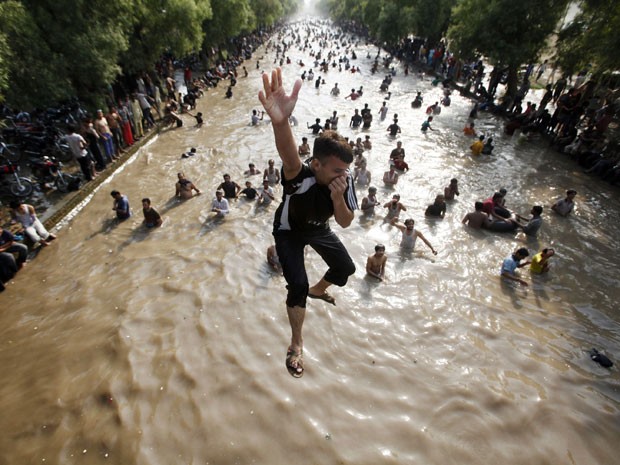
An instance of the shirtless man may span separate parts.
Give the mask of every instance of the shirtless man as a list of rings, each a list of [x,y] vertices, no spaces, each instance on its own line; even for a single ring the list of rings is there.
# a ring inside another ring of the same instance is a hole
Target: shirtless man
[[[444,188],[444,196],[445,200],[454,200],[455,196],[459,196],[460,194],[458,188],[458,181],[456,178],[452,178],[449,185],[448,186]]]
[[[490,221],[488,214],[483,211],[483,203],[479,201],[475,202],[475,211],[470,213],[466,214],[462,221],[463,224],[466,224],[474,229],[480,229],[487,225]]]
[[[245,177],[246,176],[250,176],[262,174],[259,172],[261,171],[256,168],[254,163],[249,163],[249,169],[244,172]]]
[[[186,179],[184,173],[180,172],[176,175],[178,176],[178,180],[175,186],[175,196],[185,200],[193,197],[193,191],[195,191],[197,196],[200,194],[200,190],[188,179]]]
[[[365,139],[363,142],[363,149],[366,150],[371,150],[372,148],[372,143],[368,134],[367,136],[366,134]]]
[[[426,239],[422,233],[414,228],[414,219],[409,219],[405,220],[404,225],[399,224],[397,218],[393,218],[390,223],[402,232],[402,237],[400,245],[401,248],[408,251],[413,251],[415,246],[416,239],[419,238],[429,247],[434,255],[437,255],[437,251],[433,247],[430,242]]]
[[[385,246],[381,244],[377,244],[375,247],[375,253],[369,256],[367,260],[366,266],[366,270],[367,274],[378,279],[382,281],[384,280],[385,266],[387,261],[387,257],[385,254]]]

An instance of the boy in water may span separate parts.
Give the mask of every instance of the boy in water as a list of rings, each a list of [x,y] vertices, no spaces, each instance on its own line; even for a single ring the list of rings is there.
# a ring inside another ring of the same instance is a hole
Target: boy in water
[[[381,244],[377,244],[375,247],[375,253],[369,256],[367,260],[366,269],[367,274],[376,278],[382,281],[384,280],[385,266],[387,261],[387,257],[385,254],[385,246]]]
[[[287,119],[294,109],[302,83],[300,79],[296,81],[290,94],[286,94],[283,86],[281,69],[277,68],[271,75],[263,74],[263,90],[259,92],[259,99],[271,119],[277,149],[282,162],[282,182],[284,194],[283,200],[276,212],[274,222],[274,234],[277,252],[287,284],[288,293],[286,303],[291,332],[291,341],[286,354],[286,368],[292,376],[298,378],[304,374],[302,329],[305,317],[307,297],[322,300],[335,305],[335,299],[326,291],[330,285],[344,286],[355,271],[355,266],[345,247],[329,227],[329,218],[333,217],[341,227],[346,228],[352,223],[357,203],[352,176],[349,171],[349,166],[353,159],[352,151],[346,140],[333,131],[327,131],[315,140],[312,159],[303,164],[299,156],[297,144]],[[304,249],[308,245],[315,249],[327,264],[329,268],[319,282],[310,287],[304,261]]]

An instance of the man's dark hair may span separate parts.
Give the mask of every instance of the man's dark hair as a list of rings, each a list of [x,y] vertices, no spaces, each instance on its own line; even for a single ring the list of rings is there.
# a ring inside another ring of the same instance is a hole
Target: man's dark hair
[[[529,256],[529,252],[527,248],[523,247],[516,250],[515,255],[519,255],[525,257]]]
[[[142,201],[142,203],[147,202],[150,206],[151,202],[150,198],[143,198]]]
[[[497,192],[495,193],[494,194],[492,198],[493,201],[498,200],[504,197],[501,193]]]
[[[111,191],[110,195],[114,197],[119,194],[120,194],[120,192],[116,190],[112,190],[114,191]]]
[[[475,210],[477,211],[481,211],[483,208],[484,207],[483,202],[479,201],[476,201],[475,204]]]
[[[573,194],[576,194],[577,192],[576,190],[572,189],[568,190],[566,192],[567,195]]]
[[[351,163],[353,160],[353,155],[351,147],[344,138],[334,131],[326,131],[315,139],[313,150],[313,158],[317,159],[323,165],[330,156],[334,156],[346,163]]]
[[[534,205],[532,211],[537,215],[541,215],[543,210],[543,207],[538,205],[535,206]]]
[[[379,251],[380,250],[385,250],[385,246],[382,244],[377,244],[375,247],[375,252]]]
[[[9,205],[11,209],[17,209],[21,205],[21,201],[17,200],[13,199],[15,200],[11,200]]]

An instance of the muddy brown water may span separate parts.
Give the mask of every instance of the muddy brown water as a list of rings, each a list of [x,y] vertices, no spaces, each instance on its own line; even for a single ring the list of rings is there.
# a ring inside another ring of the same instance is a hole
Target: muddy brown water
[[[355,221],[346,231],[333,226],[347,246],[358,269],[346,287],[333,290],[338,306],[310,300],[305,327],[306,375],[299,381],[289,376],[283,364],[290,331],[284,307],[285,281],[265,265],[265,249],[272,243],[271,226],[275,204],[264,210],[244,200],[232,201],[232,213],[223,221],[214,220],[209,210],[214,191],[226,171],[241,185],[249,161],[263,169],[276,154],[271,125],[249,126],[251,109],[259,109],[260,70],[248,61],[249,78],[240,78],[232,99],[226,101],[222,84],[198,101],[208,123],[197,130],[186,115],[184,128],[164,132],[142,148],[57,229],[58,240],[24,270],[0,297],[0,365],[4,374],[0,389],[0,464],[141,464],[446,464],[611,464],[617,462],[620,400],[618,370],[606,370],[588,359],[587,349],[602,348],[612,359],[620,353],[617,306],[619,296],[617,242],[620,222],[617,190],[584,174],[573,162],[546,148],[546,143],[502,136],[502,121],[482,113],[475,125],[497,141],[494,156],[474,159],[467,153],[471,140],[462,135],[471,104],[457,95],[435,120],[435,131],[423,136],[419,128],[426,115],[409,107],[417,89],[429,104],[439,99],[442,90],[399,69],[393,83],[389,114],[398,113],[410,171],[402,176],[396,189],[417,226],[440,252],[436,257],[420,242],[411,256],[400,252],[398,231],[384,224],[382,215]],[[370,134],[374,147],[366,156],[382,201],[394,193],[377,182],[387,167],[388,152],[395,146],[377,112],[384,97],[378,90],[383,73],[371,76],[366,44],[356,46],[361,75],[330,70],[318,92],[310,81],[304,84],[295,113],[297,138],[308,134],[305,124],[339,111],[341,132],[352,137]],[[508,189],[507,205],[525,215],[533,204],[545,205],[544,224],[537,240],[518,233],[494,234],[470,230],[460,224],[465,213],[500,187]],[[549,276],[533,277],[521,270],[530,287],[520,288],[499,281],[500,263],[518,246],[534,251],[550,244],[557,250]],[[453,176],[459,179],[461,194],[441,221],[424,220],[424,208]],[[379,284],[364,276],[365,260],[379,241],[388,247],[387,281]],[[148,232],[141,228],[140,198],[149,196],[166,219],[162,228]],[[570,219],[552,215],[548,206],[568,188],[578,189],[577,207]],[[184,203],[173,199],[176,172],[183,171],[204,193]],[[112,220],[111,189],[128,194],[134,215],[118,226]],[[376,118],[367,134],[347,129],[348,118],[367,102]],[[326,267],[312,250],[305,256],[311,281],[320,278]],[[293,64],[284,67],[284,81],[289,88],[302,69]],[[355,102],[343,99],[346,90],[364,85],[364,97]],[[261,69],[272,69],[274,53],[258,50]],[[305,51],[291,50],[291,60],[311,60]],[[328,94],[335,81],[344,90],[339,99]],[[199,155],[183,160],[179,155],[194,146]]]

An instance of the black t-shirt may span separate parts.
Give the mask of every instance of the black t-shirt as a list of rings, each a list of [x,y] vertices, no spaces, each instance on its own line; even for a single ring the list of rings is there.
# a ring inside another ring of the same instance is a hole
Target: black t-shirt
[[[245,195],[247,199],[252,200],[256,198],[257,194],[257,190],[251,187],[247,187],[241,191],[242,192],[240,193]]]
[[[396,123],[392,123],[388,128],[390,132],[390,135],[395,136],[397,135],[400,130],[400,128]]]
[[[231,181],[227,181],[229,182],[224,182],[219,185],[217,189],[222,189],[224,192],[224,197],[227,198],[235,198],[236,196],[236,190],[237,184]]]
[[[6,244],[14,241],[14,236],[8,230],[4,229],[3,229],[1,234],[0,232],[0,246],[6,245]]]
[[[427,216],[439,216],[446,211],[446,207],[445,203],[441,204],[439,204],[433,203],[428,206],[425,212],[426,217]]]
[[[328,186],[318,184],[309,164],[304,163],[299,174],[293,180],[285,180],[282,172],[283,200],[276,212],[274,220],[274,232],[283,231],[315,231],[329,229],[328,219],[334,214],[334,209],[330,191]],[[350,172],[347,177],[347,188],[343,194],[345,202],[348,208],[353,211],[357,208],[357,201],[352,177]]]
[[[356,114],[352,116],[351,121],[351,126],[355,128],[355,127],[359,127],[362,122],[362,116],[358,114]]]

